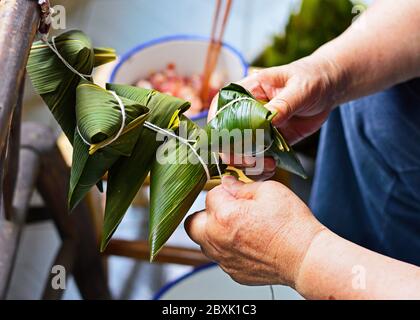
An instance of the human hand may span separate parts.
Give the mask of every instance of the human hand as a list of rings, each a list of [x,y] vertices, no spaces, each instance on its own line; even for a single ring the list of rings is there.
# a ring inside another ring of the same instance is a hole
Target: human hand
[[[343,76],[335,64],[319,55],[314,55],[296,61],[288,65],[261,70],[240,81],[239,84],[246,87],[258,100],[269,101],[265,106],[270,110],[277,113],[273,123],[280,131],[288,142],[292,144],[316,132],[327,118],[329,113],[336,104],[338,98]],[[274,173],[275,163],[273,159],[266,157],[263,177],[269,177]],[[236,162],[234,165],[241,168],[253,166],[256,160],[252,158],[245,158],[239,166]],[[217,109],[217,95],[209,109],[209,121],[215,116]],[[227,163],[231,163],[229,159],[222,158]]]
[[[289,143],[293,144],[315,132],[319,129],[336,103],[336,99],[340,94],[339,89],[342,76],[337,66],[333,63],[319,55],[314,55],[296,61],[287,65],[260,70],[237,82],[251,92],[258,100],[269,101],[265,106],[270,110],[278,113],[272,122],[281,132]],[[213,100],[209,112],[209,121],[215,116],[217,107],[217,95]]]
[[[287,188],[281,184],[271,181],[245,184],[232,177],[223,177],[222,185],[215,188],[208,193],[206,201],[206,210],[191,215],[185,222],[185,228],[191,239],[200,245],[205,255],[216,262],[237,282],[249,285],[284,284],[291,286],[295,286],[301,263],[315,235],[324,228],[314,217],[307,206]]]

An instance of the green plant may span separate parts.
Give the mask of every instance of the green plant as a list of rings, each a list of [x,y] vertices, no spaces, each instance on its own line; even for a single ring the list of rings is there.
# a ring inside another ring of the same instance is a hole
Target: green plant
[[[292,14],[285,31],[284,35],[275,35],[272,45],[268,46],[252,64],[260,67],[271,67],[286,64],[310,54],[323,44],[335,38],[350,26],[354,16],[352,12],[353,6],[352,2],[348,0],[303,0],[300,12],[296,14]]]

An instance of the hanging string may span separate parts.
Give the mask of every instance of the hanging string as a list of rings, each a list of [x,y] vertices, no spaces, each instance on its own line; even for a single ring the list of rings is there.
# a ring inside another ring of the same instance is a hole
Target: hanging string
[[[176,139],[183,144],[184,144],[189,147],[198,159],[205,171],[207,178],[207,180],[210,180],[211,178],[210,172],[208,166],[192,145],[191,146],[190,142],[196,142],[196,140],[191,140],[185,139],[177,135],[170,131],[161,128],[154,124],[147,121],[144,123],[144,127],[145,127],[156,132],[164,134],[172,137]]]
[[[42,39],[45,44],[52,50],[63,63],[67,68],[80,77],[85,80],[88,81],[87,78],[92,77],[92,75],[83,74],[78,71],[69,64],[59,52],[56,46],[55,41],[55,36],[51,38],[51,45],[50,42],[48,40],[46,35],[43,35]]]
[[[51,38],[51,45],[48,39],[48,34],[43,34],[41,37],[42,40],[56,55],[69,70],[83,79],[87,81],[90,81],[86,79],[93,76],[90,74],[82,74],[77,70],[69,63],[65,59],[60,53],[57,48],[55,42],[55,36]],[[126,113],[124,104],[120,98],[115,92],[110,90],[105,91],[110,92],[118,103],[121,113],[121,125],[118,131],[113,138],[108,141],[101,146],[100,149],[104,148],[109,145],[116,141],[121,135],[125,127],[126,117]],[[85,144],[91,146],[92,144],[84,138],[80,131],[78,126],[76,126],[76,130],[78,134],[82,140]]]

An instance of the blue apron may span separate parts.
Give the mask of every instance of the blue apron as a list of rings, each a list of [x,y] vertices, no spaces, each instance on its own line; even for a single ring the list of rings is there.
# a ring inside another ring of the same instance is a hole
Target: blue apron
[[[319,220],[338,235],[367,248],[397,259],[420,265],[420,79],[416,79],[379,93],[348,103],[333,111],[322,130],[313,188],[310,201],[311,208]]]

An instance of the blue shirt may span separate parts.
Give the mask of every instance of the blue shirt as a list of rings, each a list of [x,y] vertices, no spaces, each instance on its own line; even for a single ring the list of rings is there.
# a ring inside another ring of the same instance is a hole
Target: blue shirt
[[[328,120],[322,129],[314,183],[310,203],[313,212],[322,223],[339,235],[365,247],[394,258],[418,265],[420,265],[420,79],[416,79],[379,93],[348,103],[333,111]]]

